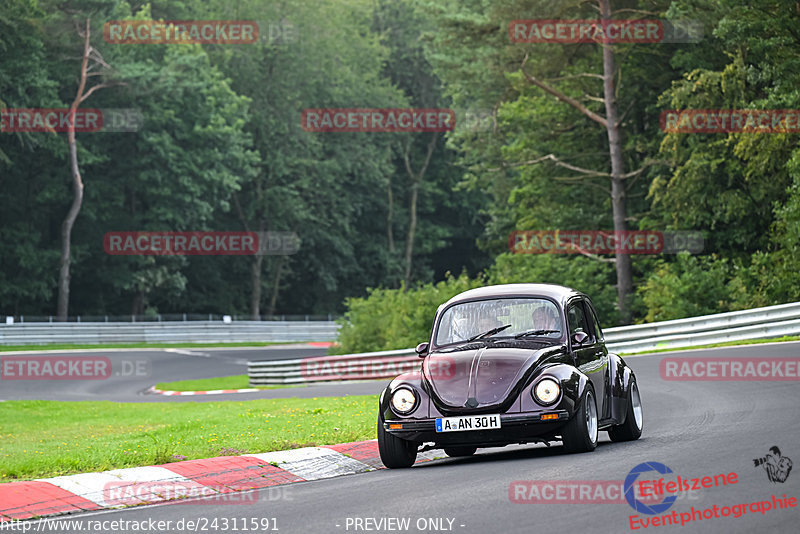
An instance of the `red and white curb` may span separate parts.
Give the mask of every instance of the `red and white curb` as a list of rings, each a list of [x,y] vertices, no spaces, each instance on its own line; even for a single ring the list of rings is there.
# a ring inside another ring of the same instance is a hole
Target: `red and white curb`
[[[256,388],[235,389],[219,390],[197,391],[182,391],[160,390],[153,387],[148,390],[147,393],[169,396],[184,396],[207,395],[242,393],[248,393],[262,391]]]
[[[172,501],[176,504],[187,497],[207,499],[214,496],[298,482],[309,481],[365,472],[384,468],[379,458],[376,440],[365,441],[247,455],[184,461],[161,465],[122,469],[0,484],[0,523],[10,521],[96,510]],[[435,455],[433,450],[418,454],[417,463],[432,460]]]

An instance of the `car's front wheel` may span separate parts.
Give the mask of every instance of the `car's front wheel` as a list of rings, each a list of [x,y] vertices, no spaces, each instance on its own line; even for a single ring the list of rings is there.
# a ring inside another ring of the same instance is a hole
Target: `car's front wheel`
[[[418,445],[416,442],[407,441],[397,437],[388,432],[384,428],[383,418],[379,416],[377,433],[379,453],[382,463],[388,468],[407,468],[412,466],[416,460]]]
[[[596,448],[598,437],[598,421],[596,404],[593,390],[588,387],[578,408],[572,418],[568,421],[563,430],[562,435],[562,441],[565,449],[571,453],[590,452]]]
[[[643,425],[643,414],[641,401],[638,389],[635,380],[631,380],[628,397],[626,415],[624,424],[613,426],[608,430],[609,438],[615,442],[636,440],[641,436]]]
[[[463,457],[472,456],[476,452],[477,448],[475,447],[468,447],[448,447],[444,448],[444,452],[450,457]]]

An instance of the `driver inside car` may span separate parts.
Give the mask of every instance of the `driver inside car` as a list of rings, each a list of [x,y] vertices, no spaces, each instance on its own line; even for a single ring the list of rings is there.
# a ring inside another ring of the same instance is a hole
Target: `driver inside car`
[[[558,317],[555,310],[550,306],[541,306],[533,312],[532,317],[535,330],[554,330],[560,333],[560,327],[558,323]]]
[[[491,316],[482,316],[478,321],[477,327],[476,327],[474,335],[487,332],[491,330],[499,327],[504,325],[495,317]]]

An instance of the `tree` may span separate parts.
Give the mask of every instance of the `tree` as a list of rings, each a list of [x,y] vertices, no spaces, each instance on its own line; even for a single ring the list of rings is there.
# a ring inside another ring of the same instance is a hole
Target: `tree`
[[[106,69],[110,68],[101,55],[91,44],[91,19],[87,17],[83,31],[78,31],[79,36],[83,38],[83,49],[79,75],[79,83],[75,97],[69,109],[69,115],[73,122],[67,129],[73,196],[72,203],[62,223],[61,236],[61,252],[58,285],[58,293],[57,314],[59,321],[66,321],[69,307],[71,249],[72,230],[76,219],[80,211],[83,201],[84,187],[78,163],[77,144],[74,123],[78,108],[85,101],[97,90],[111,86],[114,82],[103,82],[87,87],[88,78],[92,76],[103,76],[103,71],[94,71],[94,68]]]
[[[651,51],[640,45],[584,44],[509,44],[508,25],[523,13],[537,13],[538,18],[596,19],[607,21],[628,12],[641,13],[635,5],[613,12],[609,1],[552,3],[522,0],[508,4],[487,6],[482,2],[436,3],[418,1],[437,22],[437,32],[428,37],[429,55],[455,103],[476,103],[495,110],[497,127],[492,136],[463,134],[450,137],[465,152],[464,162],[471,166],[464,182],[475,188],[491,187],[499,203],[510,200],[521,205],[493,207],[488,246],[501,247],[509,230],[522,220],[534,221],[536,214],[523,212],[522,203],[527,201],[541,210],[548,204],[547,198],[528,197],[529,189],[546,189],[546,194],[560,196],[567,190],[573,203],[551,202],[568,213],[553,214],[549,221],[568,218],[567,230],[588,220],[602,221],[607,216],[594,210],[596,196],[590,190],[602,190],[609,200],[610,221],[615,231],[626,230],[629,221],[647,207],[639,201],[632,210],[628,198],[641,196],[648,185],[641,180],[658,162],[644,137],[653,133],[653,104],[636,99],[637,93],[667,85],[671,72],[662,65],[669,56],[670,46]],[[618,251],[614,261],[620,319],[624,324],[631,321],[631,296],[634,275],[630,256]],[[625,69],[632,69],[634,81],[623,84]],[[617,62],[617,51],[624,50],[623,63]],[[603,139],[594,128],[589,125],[602,125]],[[517,188],[512,183],[518,179],[524,186]],[[593,95],[600,89],[602,97]]]

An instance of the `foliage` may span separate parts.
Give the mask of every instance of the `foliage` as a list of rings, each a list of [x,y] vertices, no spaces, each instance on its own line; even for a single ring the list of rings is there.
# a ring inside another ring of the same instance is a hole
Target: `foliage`
[[[520,18],[595,18],[595,2],[531,0],[317,0],[260,1],[192,0],[146,4],[113,0],[6,0],[0,8],[0,108],[66,107],[75,96],[81,40],[75,29],[90,17],[93,46],[107,62],[115,85],[94,93],[85,107],[137,109],[145,119],[139,132],[77,134],[85,197],[72,237],[71,315],[175,312],[248,314],[256,303],[265,314],[349,313],[342,332],[343,351],[407,347],[426,337],[434,309],[456,291],[481,284],[526,281],[563,283],[590,294],[608,326],[618,322],[613,264],[584,256],[509,255],[506,236],[513,230],[610,229],[608,137],[600,126],[529,81],[532,73],[593,111],[602,114],[602,48],[593,44],[526,44],[509,42],[508,22]],[[800,109],[800,43],[795,0],[613,0],[610,7],[627,17],[646,10],[656,18],[701,20],[705,34],[699,43],[614,44],[625,171],[643,170],[626,179],[627,225],[644,230],[698,230],[708,237],[701,256],[633,257],[636,322],[800,300],[800,150],[797,134],[665,134],[658,126],[661,110],[704,108]],[[0,147],[0,316],[53,314],[61,222],[72,197],[64,134],[1,132]],[[455,130],[439,137],[419,193],[410,285],[402,286],[404,244],[410,232],[413,183],[405,167],[405,153],[417,170],[432,134],[306,132],[300,126],[300,112],[309,107],[406,107],[451,107],[458,117]],[[102,235],[113,230],[291,230],[301,237],[301,251],[288,257],[131,257],[106,255]],[[103,22],[114,19],[230,19],[232,8],[237,18],[261,22],[260,42],[250,45],[194,44],[114,45],[103,40]],[[576,173],[542,157],[550,155],[596,174]]]
[[[725,282],[728,277],[728,270],[727,262],[711,257],[694,257],[686,253],[680,253],[675,262],[662,262],[649,276],[639,290],[648,310],[643,322],[651,322],[698,316],[730,310],[730,299]]]
[[[614,269],[612,264],[600,262],[583,256],[569,257],[553,254],[530,255],[505,253],[497,257],[495,263],[487,272],[489,282],[493,284],[518,283],[549,283],[571,287],[588,295],[596,307],[602,327],[612,327],[618,324],[619,315],[617,307]]]
[[[458,278],[448,274],[446,279],[437,283],[429,283],[407,291],[378,288],[368,290],[368,296],[363,298],[349,298],[346,303],[348,310],[340,321],[341,328],[335,353],[342,354],[408,348],[429,339],[434,316],[438,307],[452,297],[464,291],[484,285],[482,279],[471,279],[463,272]]]

